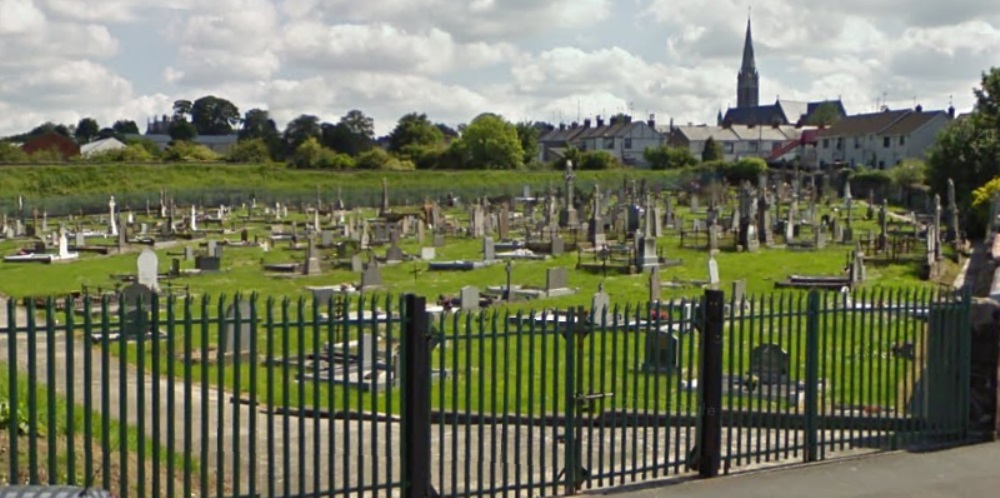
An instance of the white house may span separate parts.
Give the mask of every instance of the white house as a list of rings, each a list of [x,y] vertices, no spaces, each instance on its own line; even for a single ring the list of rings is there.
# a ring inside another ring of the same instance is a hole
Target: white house
[[[954,118],[954,108],[947,111],[925,111],[919,105],[914,109],[881,112],[849,116],[841,119],[828,128],[819,131],[817,135],[817,156],[820,167],[834,164],[859,165],[881,169],[889,168],[908,158],[924,158],[941,130]]]
[[[109,151],[118,150],[126,148],[125,144],[113,137],[99,140],[82,145],[80,149],[80,152],[83,157],[90,157],[97,154]]]
[[[648,166],[642,154],[647,148],[661,146],[663,136],[656,130],[654,119],[651,115],[648,121],[634,121],[630,118],[613,118],[606,125],[602,117],[597,117],[594,127],[589,117],[581,124],[562,125],[542,135],[539,140],[540,146],[540,160],[546,162],[561,159],[569,147],[584,151],[606,151],[623,163],[639,167]]]
[[[744,157],[760,157],[770,162],[793,158],[799,153],[798,148],[803,132],[811,128],[786,125],[762,126],[734,125],[730,126],[717,126],[699,125],[677,126],[671,125],[660,130],[666,135],[668,144],[675,147],[687,147],[695,157],[701,157],[709,137],[722,148],[723,160],[734,161]]]

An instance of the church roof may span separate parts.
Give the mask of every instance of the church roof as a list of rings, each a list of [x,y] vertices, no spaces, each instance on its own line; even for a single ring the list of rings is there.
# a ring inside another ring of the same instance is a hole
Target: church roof
[[[824,104],[830,103],[837,107],[840,116],[847,116],[841,100],[807,102],[783,100],[779,99],[774,104],[740,108],[732,108],[728,109],[722,121],[733,125],[772,125],[776,123],[783,125],[804,125],[811,114]]]
[[[742,70],[752,72],[756,71],[755,58],[752,36],[751,21],[748,17],[747,23],[746,34],[741,67]]]

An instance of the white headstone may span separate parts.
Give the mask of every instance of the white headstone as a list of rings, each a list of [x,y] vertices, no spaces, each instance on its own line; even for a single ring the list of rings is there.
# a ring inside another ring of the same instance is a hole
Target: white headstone
[[[137,260],[137,283],[146,287],[154,291],[158,291],[158,258],[156,254],[153,250],[147,248],[142,251]]]
[[[59,231],[58,240],[58,256],[61,258],[66,258],[69,254],[67,237],[65,231],[60,227]]]
[[[111,196],[108,204],[110,216],[109,217],[109,229],[108,231],[109,235],[116,236],[118,235],[118,229],[116,221],[116,217],[115,212],[116,204],[114,196]]]
[[[716,286],[720,283],[720,279],[719,274],[718,265],[714,257],[710,257],[708,261],[709,283],[712,286]]]
[[[192,204],[191,208],[190,221],[190,229],[193,233],[198,230],[196,221],[197,217],[196,207]]]

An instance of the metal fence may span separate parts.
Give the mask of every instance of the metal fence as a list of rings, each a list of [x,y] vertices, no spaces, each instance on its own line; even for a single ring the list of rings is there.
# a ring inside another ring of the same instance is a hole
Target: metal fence
[[[708,291],[700,299],[607,309],[598,298],[591,307],[559,311],[455,313],[427,306],[423,298],[334,298],[327,301],[149,296],[147,304],[117,295],[9,302],[2,326],[0,416],[6,424],[6,480],[12,483],[98,485],[120,496],[431,496],[430,489],[443,496],[525,496],[556,495],[693,472],[711,476],[769,462],[815,461],[858,450],[889,449],[968,438],[970,340],[968,296],[928,292],[792,293],[726,300],[721,291]]]

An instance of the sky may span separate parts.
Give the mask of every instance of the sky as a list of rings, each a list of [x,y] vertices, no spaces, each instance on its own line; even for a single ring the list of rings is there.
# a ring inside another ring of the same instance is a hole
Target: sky
[[[1000,60],[1000,2],[989,0],[914,1],[910,0],[766,0],[750,7],[746,1],[709,0],[0,0],[0,136],[23,132],[47,121],[72,124],[89,115],[105,127],[117,119],[134,119],[143,131],[149,117],[171,112],[172,101],[214,95],[231,100],[244,112],[254,107],[268,109],[280,128],[299,114],[312,114],[332,123],[354,108],[374,118],[377,134],[387,134],[403,114],[422,111],[432,120],[455,126],[485,112],[496,112],[513,121],[534,120],[555,123],[625,112],[642,119],[654,114],[658,124],[714,123],[717,111],[736,104],[736,82],[748,14],[752,16],[761,101],[842,99],[849,114],[871,112],[882,102],[892,108],[946,109],[951,101],[960,112],[969,110],[982,73]]]

